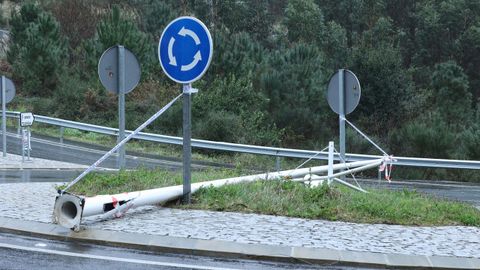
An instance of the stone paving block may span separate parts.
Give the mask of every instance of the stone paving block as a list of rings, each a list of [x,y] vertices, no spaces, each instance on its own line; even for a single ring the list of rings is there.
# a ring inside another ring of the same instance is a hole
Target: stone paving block
[[[380,253],[367,252],[347,251],[340,251],[340,261],[349,262],[353,262],[366,264],[383,265],[387,265],[387,261],[386,254]]]
[[[465,269],[480,269],[480,259],[467,258],[449,257],[432,256],[429,259],[433,268],[443,268],[452,269],[456,268]]]
[[[331,249],[317,248],[316,248],[315,248],[294,247],[293,249],[292,247],[292,252],[291,256],[295,258],[309,259],[314,260],[337,261],[341,261],[341,251]]]
[[[404,267],[410,266],[414,266],[419,268],[422,267],[431,267],[431,262],[430,262],[428,257],[426,256],[420,256],[413,254],[408,255],[404,254],[386,254],[387,265]]]

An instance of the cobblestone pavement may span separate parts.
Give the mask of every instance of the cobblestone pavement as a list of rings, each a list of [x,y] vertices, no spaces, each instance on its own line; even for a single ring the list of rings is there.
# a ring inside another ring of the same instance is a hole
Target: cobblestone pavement
[[[382,253],[395,253],[411,255],[427,255],[450,256],[480,258],[480,228],[459,226],[433,227],[418,227],[376,224],[358,224],[342,222],[336,222],[251,214],[227,213],[207,211],[173,209],[151,206],[131,210],[124,218],[102,221],[92,217],[84,219],[84,223],[87,227],[106,230],[211,240],[221,240],[248,243],[325,248],[340,250],[377,252]],[[55,195],[55,183],[20,183],[18,184],[0,184],[0,216],[4,217],[50,223]]]

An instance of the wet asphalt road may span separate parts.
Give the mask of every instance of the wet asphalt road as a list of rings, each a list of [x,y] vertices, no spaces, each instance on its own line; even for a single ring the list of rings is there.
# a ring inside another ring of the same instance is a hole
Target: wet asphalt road
[[[413,190],[442,198],[470,203],[480,209],[480,184],[476,183],[468,183],[448,181],[427,181],[423,180],[411,181],[393,181],[389,183],[383,180],[375,180],[363,179],[358,182],[364,187],[383,188],[393,190],[401,190],[405,189],[409,190]]]
[[[135,269],[167,269],[171,270],[190,269],[233,270],[239,269],[248,270],[261,270],[282,269],[286,270],[301,269],[307,270],[316,269],[349,270],[357,269],[362,270],[370,270],[370,268],[338,266],[330,265],[314,265],[303,262],[290,263],[248,260],[244,259],[221,258],[174,254],[168,253],[137,250],[96,245],[86,243],[50,240],[0,233],[0,269],[46,269],[50,270],[61,269]]]
[[[82,170],[40,170],[25,169],[21,170],[0,170],[0,183],[16,183],[39,182],[67,182],[72,180],[82,172]]]
[[[112,148],[108,147],[64,140],[62,145],[57,138],[32,134],[31,143],[31,157],[40,158],[86,165],[91,165]],[[126,157],[126,169],[142,167],[150,168],[159,167],[172,170],[180,170],[182,167],[182,159],[141,153],[127,152]],[[16,133],[7,132],[7,152],[19,155],[21,155],[21,140]],[[192,161],[192,169],[199,169],[211,167],[231,167],[231,165],[225,164],[221,164],[210,162],[202,162]],[[99,165],[100,167],[109,168],[117,168],[117,157],[113,155]],[[0,146],[2,143],[3,139],[0,135]]]

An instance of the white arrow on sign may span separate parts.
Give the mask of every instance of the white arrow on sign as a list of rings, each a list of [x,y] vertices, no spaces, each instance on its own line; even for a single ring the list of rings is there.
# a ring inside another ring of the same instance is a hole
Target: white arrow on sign
[[[200,44],[200,40],[196,33],[191,30],[187,29],[184,27],[182,27],[178,34],[184,37],[187,35],[191,37],[195,42],[196,45],[198,45]]]
[[[177,64],[175,56],[173,54],[173,46],[176,38],[172,37],[171,38],[168,45],[168,56],[170,61],[169,64],[173,66],[177,66]]]
[[[181,67],[181,71],[188,71],[195,67],[198,63],[198,62],[202,60],[201,54],[199,50],[195,55],[193,60],[190,64],[186,65],[182,65]]]

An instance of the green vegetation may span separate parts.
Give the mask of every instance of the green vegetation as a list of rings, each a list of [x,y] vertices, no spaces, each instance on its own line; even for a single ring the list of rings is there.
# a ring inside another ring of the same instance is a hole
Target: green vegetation
[[[88,175],[80,182],[72,187],[69,191],[80,195],[91,196],[103,194],[111,194],[122,193],[128,191],[135,191],[156,188],[182,184],[183,179],[181,173],[158,169],[154,170],[141,169],[134,171],[121,171],[115,174],[101,173],[92,173]],[[198,171],[192,172],[192,182],[201,182],[211,180],[235,177],[240,175],[238,171],[232,170],[215,170]]]
[[[7,58],[1,60],[0,67],[4,74],[13,78],[17,87],[17,96],[9,106],[44,115],[115,127],[117,123],[117,97],[105,91],[99,82],[96,69],[100,54],[111,45],[122,44],[137,54],[142,66],[142,82],[126,99],[126,128],[133,129],[179,93],[179,87],[164,76],[158,62],[156,47],[163,28],[175,17],[186,15],[197,16],[210,28],[214,42],[214,57],[207,74],[193,86],[201,90],[193,98],[193,137],[232,142],[307,149],[322,148],[337,134],[337,117],[329,108],[325,98],[328,79],[338,68],[347,68],[357,74],[362,86],[362,98],[359,106],[348,118],[390,152],[398,156],[418,156],[434,158],[451,158],[478,159],[480,101],[480,2],[465,0],[392,0],[364,1],[340,0],[336,1],[312,0],[177,1],[127,0],[115,1],[63,0],[59,1],[12,1],[12,10],[4,10],[3,14],[12,13],[0,21],[12,33]],[[149,128],[150,132],[172,135],[181,135],[181,104],[177,103]],[[435,169],[427,177],[480,181],[480,174]],[[348,136],[347,150],[375,153],[372,148],[364,147],[355,136]],[[421,172],[412,177],[426,176]]]
[[[316,219],[336,220],[366,223],[378,223],[412,225],[457,225],[480,226],[480,211],[464,203],[453,202],[435,198],[412,191],[394,191],[370,189],[368,195],[342,187],[333,187],[323,186],[315,188],[310,188],[301,183],[289,181],[276,180],[278,181],[261,181],[229,185],[217,188],[203,188],[193,195],[191,205],[178,205],[174,202],[169,205],[174,207],[220,211],[231,211]],[[112,194],[182,184],[182,174],[161,170],[152,171],[142,169],[138,171],[122,171],[117,174],[96,173],[88,176],[69,191],[89,196],[100,194]],[[193,173],[191,182],[197,182],[234,177],[245,174],[238,170],[209,170]]]
[[[201,190],[193,196],[193,204],[189,206],[180,206],[180,207],[221,211],[233,211],[315,219],[322,219],[366,223],[377,223],[411,225],[457,225],[480,226],[480,211],[469,205],[462,203],[443,200],[424,195],[415,191],[396,191],[369,189],[369,193],[365,194],[342,187],[333,187],[323,186],[315,188],[310,188],[300,183],[289,181],[261,181],[257,182],[222,186],[218,188],[206,188]]]

